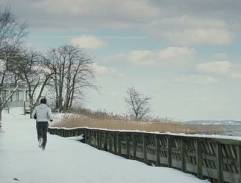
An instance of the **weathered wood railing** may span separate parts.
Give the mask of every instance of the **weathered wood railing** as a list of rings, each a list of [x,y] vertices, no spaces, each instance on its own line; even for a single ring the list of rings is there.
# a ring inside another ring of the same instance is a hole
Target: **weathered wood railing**
[[[241,141],[237,140],[226,139],[206,137],[186,136],[167,134],[148,133],[142,132],[120,131],[116,131],[97,129],[82,128],[72,129],[67,129],[49,128],[49,133],[66,137],[84,135],[84,142],[101,150],[104,150],[131,159],[135,159],[151,165],[160,166],[165,166],[179,169],[185,172],[191,173],[196,175],[200,178],[205,178],[215,183],[241,183]]]

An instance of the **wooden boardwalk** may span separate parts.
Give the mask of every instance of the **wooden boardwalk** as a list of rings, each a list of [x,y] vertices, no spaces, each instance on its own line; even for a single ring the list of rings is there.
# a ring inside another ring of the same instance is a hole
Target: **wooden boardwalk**
[[[165,166],[178,169],[190,173],[194,174],[200,178],[205,178],[214,183],[241,183],[241,141],[237,140],[224,139],[204,137],[187,136],[163,134],[136,132],[115,131],[98,129],[81,128],[71,129],[50,128],[48,132],[65,137],[84,135],[84,142],[101,150],[103,150],[131,159],[139,160],[150,165],[161,166]]]

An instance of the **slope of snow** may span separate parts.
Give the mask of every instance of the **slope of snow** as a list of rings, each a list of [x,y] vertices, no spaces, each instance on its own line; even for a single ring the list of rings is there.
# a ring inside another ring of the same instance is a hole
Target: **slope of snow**
[[[158,167],[151,167],[139,162],[122,158],[103,151],[100,151],[85,144],[75,141],[76,140],[50,135],[48,135],[48,142],[45,152],[38,148],[38,144],[36,138],[35,122],[27,117],[20,114],[16,112],[15,113],[5,114],[4,112],[2,126],[3,130],[0,134],[0,183],[7,183],[19,182],[26,183],[76,183],[80,182],[87,183],[163,183],[206,183],[209,181],[200,180],[193,176],[173,169]]]

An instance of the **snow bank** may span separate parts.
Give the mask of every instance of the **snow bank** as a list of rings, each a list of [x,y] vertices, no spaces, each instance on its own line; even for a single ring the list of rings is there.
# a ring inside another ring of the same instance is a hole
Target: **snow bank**
[[[78,182],[89,183],[166,183],[206,183],[209,181],[200,180],[193,176],[174,169],[148,166],[140,162],[125,159],[103,151],[100,151],[87,145],[71,139],[58,137],[58,136],[49,135],[48,143],[45,152],[38,148],[35,129],[35,122],[26,116],[13,114],[4,114],[3,129],[4,133],[0,133],[0,183],[7,183],[17,182],[28,183],[74,183]]]

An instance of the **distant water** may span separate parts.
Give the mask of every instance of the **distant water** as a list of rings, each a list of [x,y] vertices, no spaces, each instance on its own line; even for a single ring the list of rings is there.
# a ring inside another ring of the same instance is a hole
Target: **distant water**
[[[241,121],[227,120],[219,121],[197,120],[195,121],[190,121],[186,122],[187,124],[196,125],[210,125],[220,127],[223,129],[223,132],[218,134],[222,135],[239,136],[241,136]]]

